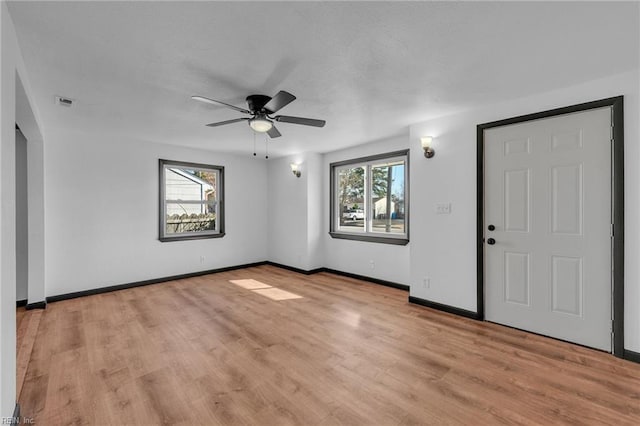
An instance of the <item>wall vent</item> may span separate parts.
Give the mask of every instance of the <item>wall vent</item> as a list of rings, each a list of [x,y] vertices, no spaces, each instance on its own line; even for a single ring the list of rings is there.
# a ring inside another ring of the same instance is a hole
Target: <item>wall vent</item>
[[[67,107],[71,107],[73,103],[73,101],[72,99],[59,96],[55,96],[55,103],[58,105]]]

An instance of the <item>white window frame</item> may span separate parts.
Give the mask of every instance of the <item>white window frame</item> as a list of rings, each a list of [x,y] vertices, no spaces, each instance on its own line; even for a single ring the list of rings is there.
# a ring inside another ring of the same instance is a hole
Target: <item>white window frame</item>
[[[224,167],[220,166],[178,161],[159,159],[159,199],[160,203],[159,228],[159,240],[163,242],[223,237],[225,235],[224,228]],[[215,190],[216,198],[214,202],[206,200],[180,200],[166,199],[166,184],[165,179],[167,169],[186,169],[200,171],[212,172],[216,175],[215,184]],[[172,203],[189,204],[195,204],[205,206],[213,204],[216,212],[215,229],[195,232],[189,232],[166,234],[166,219],[167,205]]]
[[[409,149],[366,157],[343,161],[330,164],[330,186],[331,190],[330,199],[330,235],[334,238],[401,245],[406,245],[409,241]],[[397,233],[377,232],[373,230],[373,223],[371,199],[372,177],[371,167],[394,162],[404,162],[404,193],[405,213],[404,222],[405,228],[404,233]],[[346,227],[340,227],[340,220],[342,213],[339,197],[340,191],[338,178],[340,171],[364,166],[364,195],[363,199],[364,221],[364,231],[351,231]]]

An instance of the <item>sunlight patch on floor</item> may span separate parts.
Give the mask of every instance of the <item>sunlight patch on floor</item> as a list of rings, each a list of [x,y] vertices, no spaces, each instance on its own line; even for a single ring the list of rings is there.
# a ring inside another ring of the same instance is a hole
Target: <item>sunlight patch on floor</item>
[[[298,299],[303,297],[287,291],[276,288],[268,288],[266,289],[261,289],[253,290],[253,292],[269,298],[273,300],[281,300]]]
[[[248,289],[250,290],[259,289],[271,288],[272,286],[253,279],[242,279],[240,280],[230,280],[230,282],[243,288]]]
[[[276,301],[284,300],[297,299],[303,298],[304,297],[293,293],[273,287],[269,285],[253,279],[242,279],[238,280],[228,280],[233,284]]]

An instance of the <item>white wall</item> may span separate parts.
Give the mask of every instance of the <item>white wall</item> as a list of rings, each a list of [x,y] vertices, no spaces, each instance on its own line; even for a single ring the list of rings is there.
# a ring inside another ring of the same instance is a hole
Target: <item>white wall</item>
[[[307,208],[308,212],[307,221],[307,226],[308,262],[307,269],[311,270],[325,266],[325,262],[323,224],[325,205],[323,204],[324,198],[323,190],[324,188],[324,176],[323,172],[324,162],[324,155],[315,153],[307,153],[304,155],[303,172],[307,180]]]
[[[37,129],[29,134],[21,127],[27,136],[27,157],[28,191],[28,264],[29,268],[28,279],[28,303],[34,303],[41,302],[45,300],[45,212],[44,198],[45,194],[44,166],[44,142]],[[17,116],[18,122],[20,124],[20,115]]]
[[[15,306],[16,296],[16,256],[15,185],[15,94],[17,65],[21,60],[14,28],[5,3],[1,1],[0,6],[0,417],[10,417],[13,413],[16,401],[16,314]]]
[[[265,229],[268,235],[268,257],[269,261],[307,270],[307,216],[308,212],[307,199],[307,186],[308,174],[304,172],[300,178],[296,178],[292,173],[290,167],[290,162],[300,162],[300,160],[293,157],[283,157],[268,160],[268,204],[262,207],[268,211],[268,225]]]
[[[306,270],[317,268],[323,266],[322,240],[320,236],[321,230],[322,168],[322,155],[314,153],[305,153],[268,161],[268,260],[278,263]],[[301,172],[301,178],[294,177],[290,167],[291,162],[300,164]]]
[[[249,156],[232,155],[133,140],[107,140],[99,136],[67,132],[48,135],[45,154],[47,191],[45,196],[46,212],[46,295],[50,296],[121,284],[266,260],[267,198],[267,174],[265,161]],[[167,242],[158,241],[159,213],[159,158],[225,166],[225,236],[221,238]]]
[[[16,130],[15,140],[16,139],[16,209],[16,301],[26,300],[28,292],[28,202],[27,145],[27,141],[22,132]]]
[[[339,239],[332,238],[329,234],[329,218],[330,192],[329,183],[330,163],[410,148],[406,134],[395,138],[383,140],[375,142],[325,154],[322,174],[324,187],[323,192],[322,215],[325,266],[328,268],[408,285],[410,280],[409,256],[410,248],[414,240],[421,237],[415,233],[413,225],[418,219],[413,216],[413,209],[410,213],[410,243],[405,246]],[[410,176],[410,188],[414,186],[414,177]],[[412,163],[415,153],[411,153],[410,163]]]
[[[640,352],[640,265],[637,261],[640,256],[640,174],[639,170],[640,158],[638,119],[640,114],[638,70],[551,92],[476,109],[458,114],[439,118],[411,126],[410,133],[411,155],[411,254],[410,295],[476,312],[476,125],[487,122],[620,95],[624,95],[625,143],[625,348]],[[430,160],[423,159],[418,137],[425,135],[434,136],[435,157]],[[451,215],[436,215],[434,207],[437,202],[452,202]],[[431,277],[431,284],[429,290],[422,285],[423,277]]]

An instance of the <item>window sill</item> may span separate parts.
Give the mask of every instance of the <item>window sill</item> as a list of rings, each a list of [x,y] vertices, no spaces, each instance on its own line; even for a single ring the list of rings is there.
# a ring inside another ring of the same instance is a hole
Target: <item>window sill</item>
[[[163,237],[159,238],[159,241],[164,242],[182,241],[189,240],[207,239],[212,238],[220,238],[226,235],[223,231],[222,233],[213,234],[199,235],[190,235],[171,237]]]
[[[367,234],[362,235],[352,234],[337,232],[328,232],[332,238],[341,239],[360,241],[378,243],[388,244],[395,245],[406,245],[410,242],[408,238],[384,237]]]

